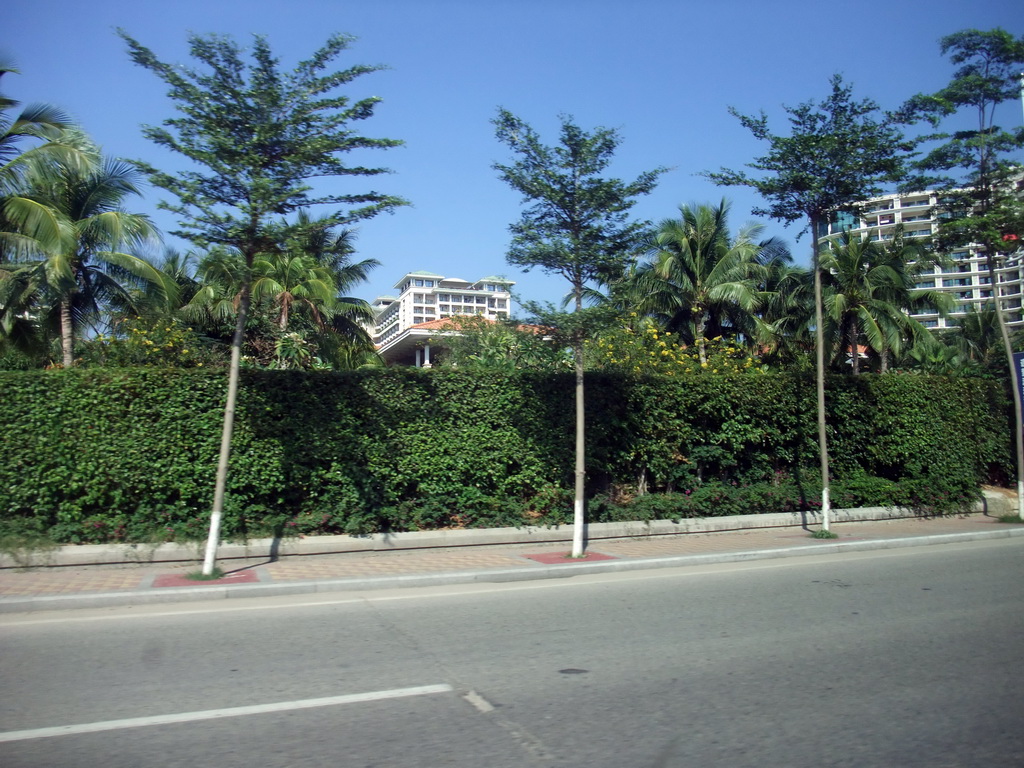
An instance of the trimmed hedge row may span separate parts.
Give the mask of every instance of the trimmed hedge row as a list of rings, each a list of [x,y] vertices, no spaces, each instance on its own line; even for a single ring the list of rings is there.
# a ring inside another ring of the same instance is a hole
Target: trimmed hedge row
[[[346,373],[243,371],[225,514],[225,536],[391,530],[438,527],[562,523],[570,518],[573,457],[573,375],[393,369]],[[57,541],[199,539],[205,534],[215,472],[225,385],[222,371],[93,368],[92,370],[0,372],[3,406],[0,523],[7,529],[44,532]],[[792,375],[698,376],[686,379],[635,378],[588,373],[588,469],[594,519],[615,519],[678,510],[677,516],[762,504],[757,499],[792,497],[805,504],[816,496],[817,454],[813,380]],[[976,494],[980,483],[1004,480],[1011,461],[1007,394],[998,383],[984,380],[888,375],[832,378],[828,385],[831,456],[837,487],[868,490],[865,503],[907,503],[939,509]],[[641,484],[675,496],[646,496],[630,501]],[[754,501],[735,498],[746,487]],[[709,499],[697,508],[689,498]]]

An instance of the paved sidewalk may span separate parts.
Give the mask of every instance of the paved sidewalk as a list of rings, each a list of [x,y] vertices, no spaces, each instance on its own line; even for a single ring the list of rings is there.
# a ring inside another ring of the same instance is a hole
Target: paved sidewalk
[[[852,549],[876,549],[998,537],[1024,536],[1024,527],[997,523],[994,517],[980,513],[960,517],[833,523],[832,530],[840,536],[834,540],[812,539],[808,530],[795,527],[607,539],[592,543],[587,552],[605,557],[583,561],[550,556],[567,552],[566,544],[514,544],[316,555],[293,555],[274,560],[223,560],[227,578],[213,582],[188,582],[181,577],[198,569],[198,564],[165,564],[41,567],[28,570],[0,569],[0,612],[10,612],[241,597],[482,581],[505,581],[560,577],[572,572],[638,569],[704,563],[832,553]]]

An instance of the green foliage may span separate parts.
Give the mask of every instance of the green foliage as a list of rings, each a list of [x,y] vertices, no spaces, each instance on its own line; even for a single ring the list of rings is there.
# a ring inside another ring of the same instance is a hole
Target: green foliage
[[[881,183],[897,181],[905,174],[904,166],[909,146],[892,120],[881,112],[874,100],[854,100],[851,86],[845,85],[838,74],[831,78],[831,94],[819,103],[807,102],[794,107],[785,107],[791,126],[789,137],[770,133],[765,113],[755,117],[743,115],[733,108],[729,110],[754,137],[769,144],[768,153],[747,165],[764,175],[754,176],[726,169],[705,174],[718,184],[753,187],[769,204],[753,213],[789,223],[807,218],[816,226],[828,212],[845,208],[882,192]],[[819,235],[815,228],[812,238]]]
[[[819,256],[824,286],[824,309],[830,337],[837,338],[840,364],[846,369],[846,355],[850,360],[849,370],[855,375],[859,373],[861,357],[850,350],[865,344],[881,358],[882,373],[886,370],[889,354],[902,352],[908,339],[916,348],[934,346],[930,332],[908,314],[925,306],[934,307],[944,317],[953,306],[952,295],[943,291],[914,289],[916,281],[921,274],[931,274],[939,259],[919,244],[905,239],[901,225],[897,225],[891,234],[891,239],[883,246],[869,240],[866,236],[856,237],[847,232],[829,240]]]
[[[651,237],[648,249],[650,260],[639,267],[634,277],[638,311],[665,319],[665,330],[683,333],[688,342],[696,344],[703,363],[707,336],[723,336],[727,328],[730,335],[744,334],[751,337],[755,329],[755,313],[765,301],[761,289],[768,277],[769,269],[763,261],[771,250],[777,261],[786,261],[790,257],[777,244],[766,246],[756,240],[763,229],[760,225],[748,225],[735,237],[730,235],[728,227],[729,204],[723,199],[719,205],[680,206],[680,218],[661,221]]]
[[[447,320],[453,333],[444,337],[445,352],[439,357],[442,367],[453,367],[465,370],[497,370],[509,372],[517,370],[566,370],[571,367],[571,360],[565,349],[551,334],[551,329],[535,325],[524,325],[512,320],[491,321],[479,316],[453,316]]]
[[[734,340],[724,339],[720,336],[704,340],[704,361],[699,350],[684,343],[680,335],[661,330],[652,321],[636,318],[634,313],[629,320],[599,333],[595,339],[586,341],[584,345],[585,361],[588,370],[605,370],[631,374],[660,375],[672,377],[704,373],[721,374],[733,374],[762,371],[758,360]]]
[[[173,318],[131,317],[116,325],[116,335],[102,334],[83,343],[80,351],[83,364],[88,365],[120,367],[148,366],[168,368],[189,368],[226,365],[227,347],[212,344],[197,335],[192,328]]]
[[[354,38],[335,34],[308,59],[283,72],[264,37],[255,37],[248,62],[239,46],[225,37],[190,35],[190,55],[203,69],[169,65],[121,30],[132,60],[164,81],[182,115],[164,121],[163,127],[147,126],[143,132],[151,141],[191,160],[197,169],[172,175],[143,164],[153,184],[171,193],[178,201],[162,205],[182,218],[182,230],[173,232],[203,248],[218,244],[238,249],[250,266],[256,254],[274,244],[272,215],[290,214],[312,204],[342,206],[331,218],[330,224],[353,222],[402,205],[405,201],[376,193],[310,195],[308,179],[316,177],[363,176],[385,173],[385,169],[345,165],[342,159],[351,150],[390,148],[402,144],[397,140],[360,137],[350,124],[371,117],[379,98],[369,97],[353,101],[336,90],[379,67],[360,65],[333,72],[326,69],[348,49]]]
[[[830,530],[818,529],[811,534],[811,538],[818,539],[822,539],[829,540],[838,538],[838,534],[835,533]]]
[[[201,571],[189,572],[186,576],[187,579],[197,581],[213,581],[218,580],[224,577],[225,573],[220,567],[214,567],[210,574],[205,574]]]
[[[1024,144],[1024,129],[1002,128],[995,122],[998,108],[1002,103],[1019,101],[1019,76],[1024,66],[1024,36],[1016,37],[1001,28],[984,31],[968,29],[944,37],[940,42],[941,51],[956,68],[948,85],[933,94],[917,94],[901,108],[901,118],[910,123],[924,120],[937,129],[943,119],[959,114],[967,116],[975,125],[973,129],[928,134],[919,139],[929,149],[915,165],[920,175],[909,181],[919,189],[934,188],[942,190],[940,226],[936,239],[938,247],[945,250],[971,243],[984,245],[990,255],[1009,250],[1003,238],[1012,235],[1014,244],[1024,231],[1024,206],[1013,190],[1013,182],[1020,172],[1019,153]]]
[[[75,364],[74,341],[89,320],[94,326],[105,310],[133,308],[136,287],[149,283],[158,292],[165,292],[164,276],[155,266],[129,251],[152,239],[157,233],[146,216],[125,211],[121,206],[127,196],[139,193],[137,170],[126,161],[107,159],[84,171],[79,162],[51,161],[46,168],[36,165],[23,178],[21,196],[5,201],[5,214],[18,232],[36,244],[24,254],[20,274],[28,279],[16,303],[22,315],[37,317],[44,333],[52,325],[59,325],[64,368]],[[78,142],[98,157],[98,152],[84,136]]]
[[[243,371],[224,530],[225,538],[473,527],[564,524],[572,518],[573,447],[572,374],[401,370],[344,372]],[[0,372],[5,397],[2,442],[0,533],[30,534],[64,542],[199,540],[208,525],[223,396],[221,373],[204,369],[143,368]],[[787,375],[636,377],[596,372],[590,375],[588,454],[592,520],[641,519],[814,509],[816,494],[813,383]],[[836,479],[832,491],[837,507],[890,504],[932,513],[956,511],[977,500],[979,483],[1007,477],[1007,396],[997,381],[896,375],[835,378],[830,384]],[[641,476],[651,493],[637,495]]]
[[[593,280],[621,273],[625,261],[638,246],[645,227],[644,223],[628,221],[628,213],[639,196],[652,192],[659,176],[668,169],[661,168],[643,173],[630,183],[599,176],[608,166],[621,139],[616,130],[599,128],[588,134],[567,117],[562,117],[559,144],[553,147],[545,146],[536,132],[526,123],[503,108],[493,121],[498,140],[515,153],[516,159],[512,164],[494,164],[501,178],[523,196],[523,202],[529,205],[518,222],[510,226],[513,238],[507,257],[510,264],[526,268],[539,267],[546,272],[561,275],[570,282],[579,308],[579,300],[586,284]]]

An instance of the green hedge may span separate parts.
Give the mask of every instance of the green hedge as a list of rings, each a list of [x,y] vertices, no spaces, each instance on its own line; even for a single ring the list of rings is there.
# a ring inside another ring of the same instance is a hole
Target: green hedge
[[[393,370],[340,373],[243,371],[225,514],[225,536],[417,529],[436,527],[562,523],[570,517],[573,458],[573,375]],[[199,539],[205,532],[212,495],[225,389],[224,373],[195,370],[93,369],[0,373],[3,408],[0,520],[5,528],[47,533],[57,541]],[[773,511],[771,499],[808,506],[817,493],[817,447],[813,380],[790,375],[712,376],[670,379],[588,374],[588,483],[594,520],[678,510],[667,517],[732,510]],[[1007,396],[997,383],[984,380],[890,375],[832,378],[828,384],[831,454],[837,490],[836,503],[904,503],[939,509],[975,492],[981,482],[1006,479],[1011,461]],[[642,482],[658,495],[630,501]]]

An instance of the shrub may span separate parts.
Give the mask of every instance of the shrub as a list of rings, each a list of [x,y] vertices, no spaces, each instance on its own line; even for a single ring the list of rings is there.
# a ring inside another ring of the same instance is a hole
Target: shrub
[[[458,527],[565,524],[571,520],[573,473],[573,375],[533,372],[504,373],[405,369],[345,373],[249,370],[242,373],[223,530],[225,538]],[[142,368],[0,372],[3,401],[0,525],[39,532],[61,542],[193,540],[205,535],[212,495],[225,389],[223,373],[206,369]],[[648,519],[813,509],[819,496],[813,379],[798,375],[691,375],[684,378],[588,373],[588,480],[591,520]],[[977,498],[979,484],[1011,474],[1008,394],[994,381],[889,375],[833,378],[828,384],[836,506],[894,503],[934,514],[960,510]],[[632,499],[623,490],[643,485],[652,493]]]

